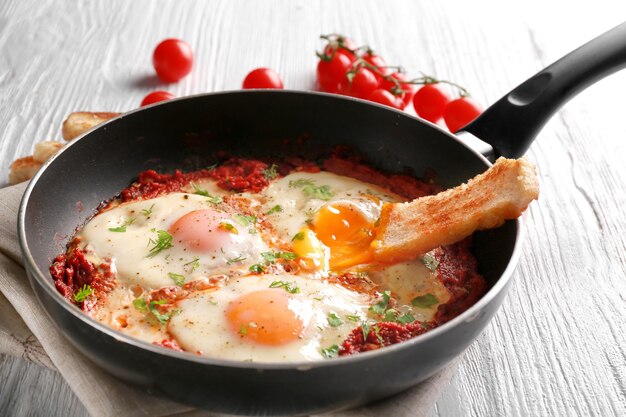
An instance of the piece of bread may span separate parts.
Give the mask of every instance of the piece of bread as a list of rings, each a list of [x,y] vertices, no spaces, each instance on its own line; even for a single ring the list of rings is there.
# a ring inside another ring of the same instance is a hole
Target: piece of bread
[[[118,116],[121,113],[103,112],[72,112],[63,123],[62,130],[63,138],[67,141],[71,140],[99,124],[103,122]]]
[[[34,160],[38,162],[43,163],[47,160],[59,150],[64,144],[60,142],[50,141],[44,141],[36,144],[35,143],[33,155]]]
[[[532,201],[538,198],[538,182],[534,166],[524,159],[511,160],[500,157],[491,168],[462,185],[431,196],[422,197],[407,203],[388,203],[383,206],[378,230],[372,245],[376,259],[380,262],[397,262],[413,259],[437,247],[458,242],[478,230],[499,227],[506,220],[519,217]]]
[[[17,184],[28,180],[34,176],[34,175],[44,163],[39,162],[34,159],[32,155],[27,157],[16,159],[10,166],[9,171],[9,184]]]

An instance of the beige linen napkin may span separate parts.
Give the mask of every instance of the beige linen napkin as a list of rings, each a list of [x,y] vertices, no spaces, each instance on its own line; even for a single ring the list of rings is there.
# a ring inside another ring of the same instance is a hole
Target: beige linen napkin
[[[156,398],[111,376],[91,362],[68,342],[41,308],[30,286],[23,268],[17,236],[17,211],[26,183],[15,186],[0,189],[0,292],[0,352],[23,358],[59,371],[91,415],[95,417],[106,416],[172,416],[185,417],[214,415],[162,398]],[[331,414],[333,417],[406,416],[424,416],[429,413],[443,387],[453,375],[456,364],[452,364],[428,380],[397,396],[363,408]]]

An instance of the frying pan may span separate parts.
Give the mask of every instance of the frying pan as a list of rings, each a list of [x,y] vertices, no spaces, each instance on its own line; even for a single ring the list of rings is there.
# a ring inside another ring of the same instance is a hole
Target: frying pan
[[[75,140],[45,164],[28,186],[19,209],[18,233],[28,276],[42,306],[70,342],[97,364],[123,380],[187,404],[229,414],[260,415],[308,414],[357,406],[398,393],[431,376],[458,355],[477,337],[502,303],[520,253],[520,221],[509,221],[499,228],[474,234],[474,253],[491,288],[472,308],[445,324],[412,340],[375,351],[329,360],[295,363],[248,363],[209,358],[173,351],[130,338],[93,320],[63,299],[57,292],[47,271],[52,258],[65,251],[63,236],[68,237],[95,212],[97,205],[125,188],[143,170],[199,169],[212,161],[217,151],[228,150],[231,154],[257,156],[296,154],[309,158],[321,157],[337,144],[346,145],[361,153],[367,162],[383,171],[422,174],[427,167],[435,170],[442,185],[449,187],[463,182],[488,168],[494,156],[518,157],[524,153],[547,120],[567,100],[592,83],[626,65],[626,24],[622,24],[573,52],[518,86],[463,129],[466,135],[473,135],[492,145],[487,157],[469,147],[460,139],[434,125],[398,111],[360,100],[319,93],[288,91],[241,91],[199,95],[167,102],[124,114]],[[78,206],[95,209],[76,210]]]

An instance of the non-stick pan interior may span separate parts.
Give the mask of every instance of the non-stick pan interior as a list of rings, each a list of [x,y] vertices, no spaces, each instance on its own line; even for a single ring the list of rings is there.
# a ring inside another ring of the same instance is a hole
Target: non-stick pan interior
[[[488,163],[449,134],[436,127],[396,111],[355,100],[320,94],[297,92],[249,91],[203,95],[170,102],[127,114],[93,131],[67,148],[56,157],[38,179],[27,203],[25,231],[28,247],[39,269],[46,272],[51,259],[64,251],[64,245],[77,227],[93,214],[100,202],[115,195],[146,169],[164,171],[198,169],[213,163],[221,150],[230,154],[255,156],[291,154],[313,159],[327,154],[337,145],[347,145],[375,167],[390,172],[405,172],[421,176],[427,168],[435,169],[440,183],[446,187],[456,185],[485,170]],[[515,243],[517,222],[509,222],[503,228],[476,235],[476,253],[482,266],[481,270],[492,284],[499,277],[508,263]]]

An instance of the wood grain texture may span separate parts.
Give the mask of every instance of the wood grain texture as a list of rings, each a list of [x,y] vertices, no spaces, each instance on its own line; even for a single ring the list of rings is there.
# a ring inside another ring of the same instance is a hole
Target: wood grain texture
[[[613,26],[626,16],[626,4],[611,0],[598,0],[593,3],[531,0],[513,3],[494,1],[358,1],[288,0],[261,2],[227,1],[154,2],[146,0],[101,2],[41,0],[3,0],[0,11],[0,184],[5,182],[9,161],[30,153],[35,141],[60,138],[60,123],[68,113],[78,110],[124,111],[136,107],[146,93],[160,87],[180,96],[208,91],[238,89],[246,73],[255,66],[276,68],[290,89],[312,89],[319,34],[338,31],[371,45],[391,63],[403,64],[411,73],[419,70],[463,83],[480,103],[491,103],[550,62]],[[626,202],[626,129],[623,106],[626,72],[602,81],[571,101],[545,128],[527,156],[539,166],[541,197],[526,216],[524,250],[510,294],[493,322],[467,352],[456,374],[430,416],[626,416],[626,217],[623,213]],[[58,375],[18,360],[4,359],[0,366],[0,415],[30,415],[79,416],[85,413]],[[190,76],[178,84],[161,86],[152,74],[149,55],[158,41],[169,36],[185,38],[196,49],[196,67]]]

